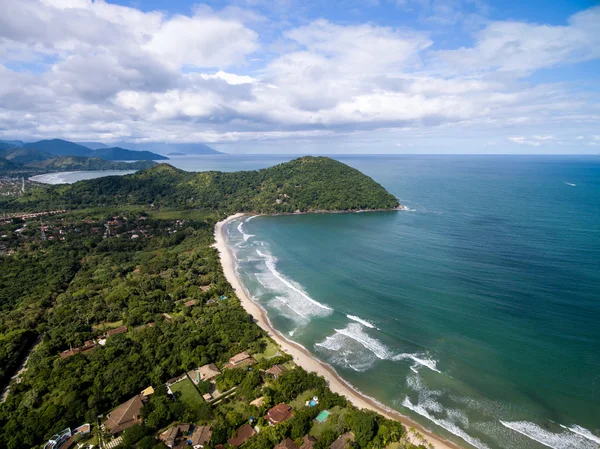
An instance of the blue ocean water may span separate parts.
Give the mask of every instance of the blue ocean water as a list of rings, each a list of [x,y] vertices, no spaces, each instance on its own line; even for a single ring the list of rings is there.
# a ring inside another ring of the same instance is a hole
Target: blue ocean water
[[[374,213],[286,216],[245,218],[229,224],[228,243],[235,253],[241,278],[254,299],[266,310],[273,325],[288,338],[297,341],[323,360],[360,391],[405,414],[464,447],[491,448],[600,448],[600,157],[483,156],[341,156],[337,158],[371,176],[399,198],[411,211]],[[259,156],[253,167],[281,162],[282,158]]]

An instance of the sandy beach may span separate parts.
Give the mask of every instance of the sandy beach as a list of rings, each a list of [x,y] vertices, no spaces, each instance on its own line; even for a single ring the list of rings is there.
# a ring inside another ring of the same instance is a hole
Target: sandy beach
[[[460,447],[440,437],[427,430],[407,417],[387,408],[354,390],[351,386],[339,377],[333,368],[319,360],[303,347],[282,337],[270,324],[265,313],[249,296],[238,278],[235,268],[235,260],[226,244],[223,227],[230,221],[248,214],[239,213],[228,217],[224,220],[217,223],[215,227],[215,248],[219,251],[221,263],[226,277],[235,290],[245,310],[254,318],[256,323],[276,341],[285,352],[293,356],[295,363],[310,372],[315,372],[322,376],[326,379],[331,390],[344,396],[358,408],[373,410],[391,419],[400,421],[408,428],[413,427],[427,438],[430,443],[437,449],[456,449]]]

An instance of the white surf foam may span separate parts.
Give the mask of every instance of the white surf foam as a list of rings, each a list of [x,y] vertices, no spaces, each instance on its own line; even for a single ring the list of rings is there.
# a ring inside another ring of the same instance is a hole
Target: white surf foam
[[[569,186],[575,187],[577,185],[574,183],[570,183],[565,181],[564,183]]]
[[[575,432],[570,428],[565,428],[567,432],[556,433],[541,427],[531,422],[523,421],[508,422],[500,420],[501,424],[506,427],[525,436],[530,439],[550,448],[555,449],[597,449],[600,447],[594,440],[595,436],[585,429],[590,435],[581,435],[585,432]]]
[[[251,215],[253,216],[249,216],[245,221],[246,222],[248,222],[253,219],[257,217],[257,215]]]
[[[600,437],[597,436],[593,434],[588,430],[580,426],[576,425],[570,426],[572,427],[567,427],[563,425],[560,426],[574,433],[584,437],[585,438],[597,443],[600,444]]]
[[[290,289],[298,294],[311,303],[318,307],[331,313],[333,309],[325,305],[320,303],[309,296],[299,287],[295,285],[279,272],[277,271],[276,266],[276,259],[271,255],[263,252],[257,249],[257,254],[261,257],[265,259],[265,263],[269,271],[282,283]]]
[[[352,339],[359,343],[374,354],[380,359],[384,360],[392,357],[387,347],[376,339],[371,337],[365,333],[360,325],[352,323],[345,328],[340,330],[336,329],[335,331],[340,334]]]
[[[365,328],[360,323],[349,323],[344,329],[335,329],[335,333],[325,338],[325,340],[316,344],[317,347],[321,348],[327,353],[327,357],[330,362],[349,368],[356,371],[362,372],[368,369],[378,360],[391,360],[393,355],[387,347],[378,340],[370,336],[365,332]]]
[[[438,373],[442,373],[437,367],[437,362],[431,358],[427,358],[418,354],[403,353],[398,355],[394,356],[393,360],[399,360],[410,359],[418,364]]]
[[[361,324],[369,328],[378,329],[377,327],[368,321],[364,320],[359,317],[352,315],[347,314],[346,317]]]
[[[435,417],[428,410],[425,405],[419,402],[418,404],[413,404],[407,396],[402,403],[403,406],[424,417],[453,434],[479,449],[489,449],[489,447],[482,442],[480,440],[469,435],[460,427],[455,423],[447,419]]]
[[[243,229],[243,222],[240,222],[238,226],[237,225],[237,230],[241,233],[244,239],[244,241],[248,241],[249,238],[254,237],[256,236],[251,234],[246,234]]]

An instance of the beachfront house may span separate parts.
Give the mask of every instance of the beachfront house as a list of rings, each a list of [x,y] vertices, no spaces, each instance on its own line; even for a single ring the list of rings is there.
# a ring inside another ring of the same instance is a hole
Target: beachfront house
[[[229,363],[228,363],[222,367],[226,369],[244,367],[247,366],[251,366],[258,363],[246,350],[242,352],[237,354],[229,359]]]
[[[284,366],[276,364],[277,365],[274,365],[270,368],[265,371],[265,373],[277,378],[287,370]]]

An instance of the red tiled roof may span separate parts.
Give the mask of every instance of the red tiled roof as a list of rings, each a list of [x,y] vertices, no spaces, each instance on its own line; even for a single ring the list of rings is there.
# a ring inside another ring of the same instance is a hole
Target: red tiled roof
[[[191,441],[193,446],[199,445],[203,446],[207,445],[210,441],[212,434],[212,429],[208,426],[196,426],[193,432],[191,437]]]
[[[121,326],[114,329],[112,329],[106,332],[106,336],[110,336],[119,334],[124,333],[126,333],[128,330],[126,326]]]
[[[108,414],[108,418],[104,424],[111,434],[117,433],[130,427],[140,422],[141,423],[140,414],[143,404],[139,394],[118,407]]]
[[[255,433],[254,429],[248,424],[245,424],[237,430],[235,437],[228,440],[229,444],[235,447],[242,445],[245,441],[254,435]]]
[[[275,449],[299,449],[297,445],[295,443],[291,438],[288,437],[282,441],[273,448]]]
[[[293,416],[293,412],[292,407],[283,403],[281,403],[270,409],[265,417],[271,424],[275,425],[285,421],[289,419]]]
[[[285,372],[286,371],[285,367],[284,367],[280,365],[275,365],[273,366],[267,370],[265,372],[274,376],[278,376]]]
[[[303,442],[301,446],[300,445],[300,449],[313,449],[316,440],[313,436],[307,435],[306,434],[303,438]]]

